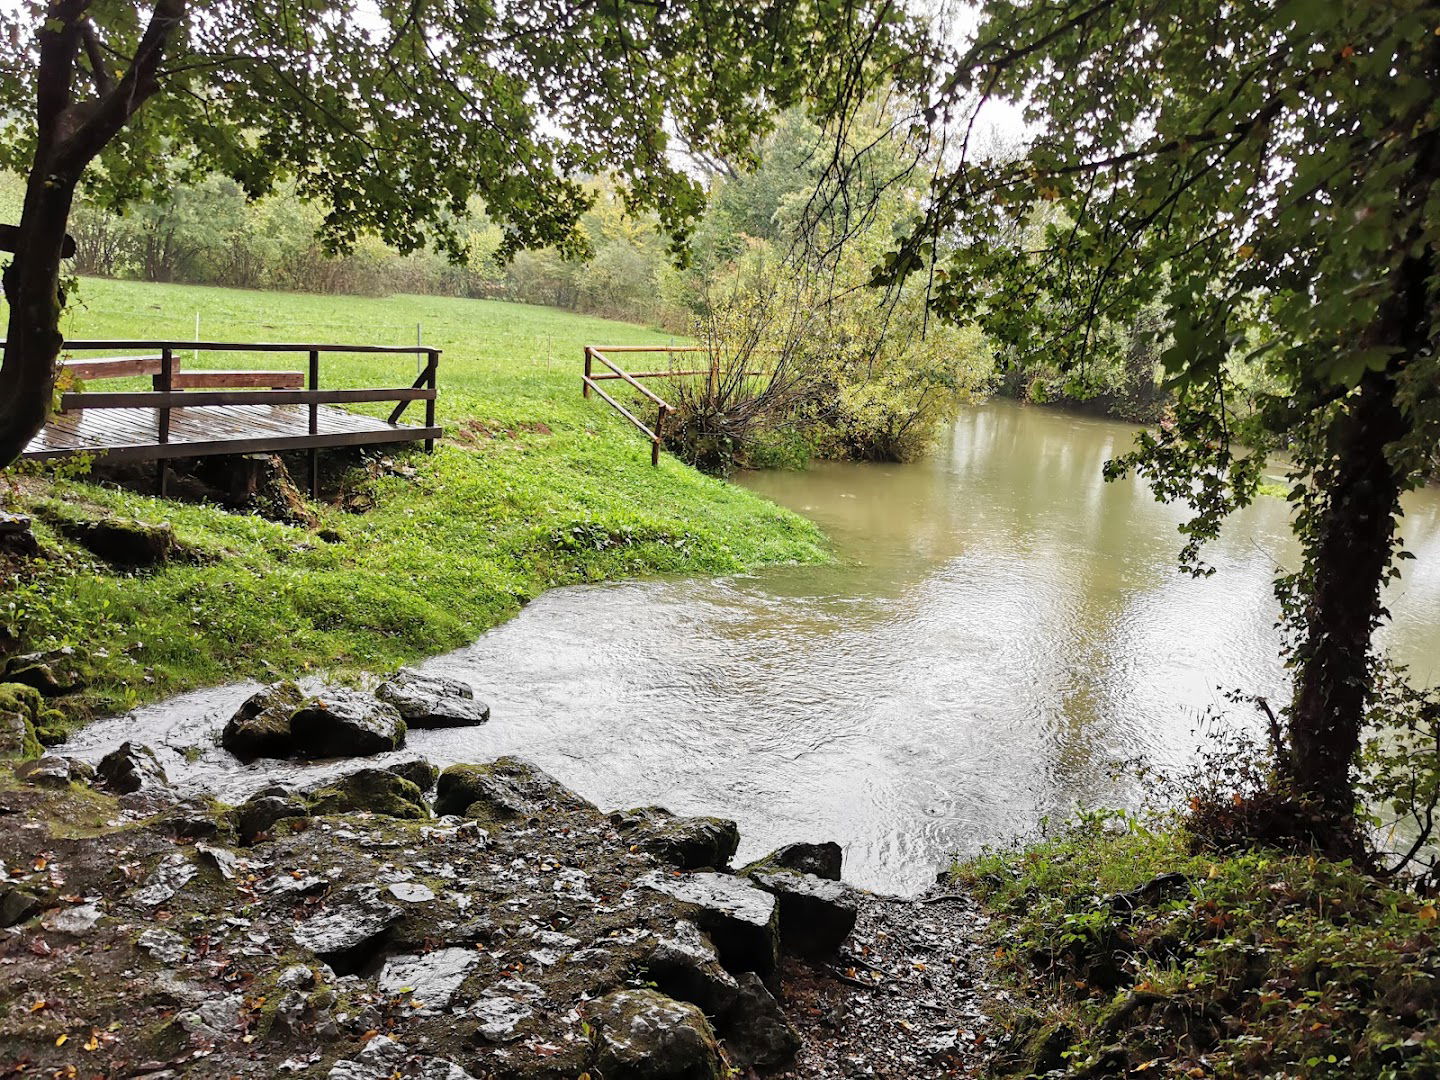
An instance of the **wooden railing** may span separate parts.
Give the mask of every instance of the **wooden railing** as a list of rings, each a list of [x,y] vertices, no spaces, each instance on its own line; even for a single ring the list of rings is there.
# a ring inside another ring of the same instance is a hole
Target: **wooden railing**
[[[652,466],[658,465],[663,439],[665,418],[675,410],[673,406],[638,381],[643,378],[657,378],[687,375],[710,374],[714,368],[713,358],[709,368],[695,371],[685,370],[646,371],[634,373],[627,372],[608,357],[606,353],[680,353],[711,352],[706,346],[585,346],[584,351],[584,371],[582,377],[582,396],[589,397],[592,391],[612,407],[650,440]],[[599,385],[603,380],[623,380],[656,406],[657,414],[654,429],[648,426]],[[594,364],[598,360],[609,372],[594,372]]]
[[[114,358],[107,368],[105,360],[71,360],[66,363],[80,378],[111,378],[150,374],[152,390],[108,392],[83,390],[60,394],[61,411],[149,408],[156,409],[155,445],[148,449],[162,451],[169,445],[172,409],[189,407],[237,405],[307,405],[309,437],[298,441],[310,449],[311,487],[316,485],[316,454],[320,446],[360,445],[373,440],[360,431],[322,434],[319,430],[320,405],[396,401],[387,423],[396,425],[412,401],[425,401],[426,452],[433,450],[439,349],[422,346],[209,342],[110,339],[65,341],[65,353],[140,350],[153,355]],[[320,356],[325,353],[411,355],[424,358],[423,368],[410,386],[325,390],[320,388]],[[190,351],[303,354],[309,359],[302,390],[299,372],[245,371],[216,372],[199,369],[181,374],[178,354]],[[191,444],[176,444],[173,454],[149,454],[162,459],[158,486],[164,487],[164,456],[187,456],[197,449]],[[221,389],[186,389],[186,385],[200,387],[226,387]]]

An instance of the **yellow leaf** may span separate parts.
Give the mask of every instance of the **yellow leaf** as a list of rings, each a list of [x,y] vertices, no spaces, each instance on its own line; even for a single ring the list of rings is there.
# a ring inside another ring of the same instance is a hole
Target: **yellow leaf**
[[[1418,916],[1421,920],[1428,921],[1434,921],[1437,917],[1437,910],[1435,906],[1427,903],[1418,911]]]
[[[65,1044],[68,1040],[68,1034],[62,1033],[56,1038],[55,1043],[57,1047]]]

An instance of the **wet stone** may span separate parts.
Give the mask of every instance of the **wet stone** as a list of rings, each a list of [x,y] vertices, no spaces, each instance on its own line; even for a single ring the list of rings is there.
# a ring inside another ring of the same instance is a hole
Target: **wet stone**
[[[169,857],[153,870],[140,887],[131,894],[131,899],[136,903],[144,906],[155,907],[171,899],[198,874],[198,869],[184,854],[176,854]]]
[[[295,797],[266,795],[253,798],[240,806],[233,812],[236,831],[243,843],[252,844],[263,835],[270,833],[277,823],[287,818],[302,818],[308,816],[308,808]]]
[[[136,942],[136,946],[161,963],[172,965],[182,960],[188,951],[185,940],[177,933],[161,928],[151,928],[142,933]]]
[[[680,919],[672,933],[659,937],[644,962],[645,976],[667,995],[697,1005],[712,1016],[726,1012],[734,1003],[739,990],[736,980],[721,964],[717,950],[693,923]]]
[[[415,784],[422,792],[428,791],[434,787],[440,773],[440,769],[425,758],[418,757],[386,766],[386,770]]]
[[[401,1044],[383,1035],[375,1035],[367,1041],[355,1058],[337,1061],[327,1074],[328,1080],[475,1080],[469,1073],[448,1060],[415,1054]]]
[[[86,903],[77,905],[53,909],[45,913],[40,920],[41,927],[46,931],[73,936],[80,936],[92,929],[102,916],[100,908],[95,903]]]
[[[377,985],[382,992],[392,995],[409,992],[412,1004],[423,1010],[440,1011],[448,1008],[461,984],[482,958],[475,950],[458,947],[447,947],[429,953],[392,956],[387,959],[378,977]]]
[[[88,666],[79,653],[72,647],[67,646],[55,650],[17,655],[5,662],[2,681],[28,686],[47,697],[55,697],[74,692],[86,686],[90,673]]]
[[[314,792],[308,805],[312,815],[328,815],[359,811],[381,814],[391,817],[415,820],[429,818],[429,810],[420,788],[410,781],[386,769],[369,768],[359,770],[338,779]]]
[[[290,724],[297,751],[303,756],[317,758],[372,755],[396,750],[405,743],[406,725],[393,707],[368,695],[345,688],[330,688],[309,699],[291,717]]]
[[[779,903],[781,944],[786,950],[813,957],[824,957],[834,953],[854,929],[858,913],[858,902],[852,890],[840,883],[789,870],[756,870],[747,876],[756,886],[775,895]]]
[[[265,687],[244,702],[226,724],[221,736],[221,745],[244,761],[260,757],[283,758],[292,756],[296,751],[290,724],[291,717],[304,703],[304,694],[294,682],[278,682]]]
[[[742,873],[760,869],[789,869],[827,880],[839,881],[842,875],[843,851],[839,844],[833,842],[815,843],[800,842],[783,846],[743,869]]]
[[[45,903],[38,895],[17,885],[0,882],[0,928],[7,928],[27,921],[43,910]]]
[[[24,763],[15,769],[15,774],[18,779],[27,784],[40,787],[61,788],[68,786],[72,779],[72,770],[70,764],[65,758],[54,755],[47,755]]]
[[[769,1068],[784,1064],[794,1058],[801,1046],[801,1039],[770,992],[755,974],[747,972],[738,976],[738,993],[731,1007],[719,1021],[726,1050],[733,1064],[742,1069],[752,1067]]]
[[[284,969],[276,978],[276,985],[284,989],[305,989],[315,984],[315,973],[309,966],[302,964],[294,964]]]
[[[466,1017],[479,1021],[475,1034],[483,1040],[496,1043],[510,1042],[520,1038],[519,1026],[533,1015],[533,1010],[522,1002],[509,997],[488,994],[483,996],[466,1010]]]
[[[431,728],[479,725],[489,720],[490,706],[474,699],[473,688],[461,681],[408,668],[402,668],[376,689],[374,696],[396,708],[408,726],[419,728]]]
[[[153,750],[149,747],[127,741],[102,759],[97,768],[97,777],[110,791],[119,794],[129,794],[157,788],[168,789],[168,779]]]
[[[381,900],[374,885],[354,885],[342,889],[327,901],[322,911],[297,926],[293,932],[296,943],[320,956],[339,974],[353,974],[371,960],[382,944],[385,934],[402,915],[400,908]]]
[[[438,779],[435,810],[438,815],[455,814],[487,822],[501,822],[530,817],[553,811],[595,811],[593,806],[540,769],[521,759],[507,756],[487,764],[451,766],[443,771]]]
[[[637,880],[637,886],[662,893],[694,907],[694,922],[709,935],[726,969],[733,972],[753,971],[768,981],[778,969],[779,938],[778,934],[779,914],[775,897],[740,878],[718,873],[694,873],[676,877],[653,871]]]
[[[611,820],[623,833],[635,833],[638,846],[665,862],[681,870],[720,869],[726,868],[738,847],[740,838],[737,824],[731,820],[714,817],[677,817],[663,807],[644,807],[612,815]]]
[[[650,990],[618,990],[598,1000],[589,1011],[588,1018],[596,1032],[595,1064],[606,1080],[719,1080],[725,1073],[715,1035],[703,1013],[695,1006],[669,998]]]

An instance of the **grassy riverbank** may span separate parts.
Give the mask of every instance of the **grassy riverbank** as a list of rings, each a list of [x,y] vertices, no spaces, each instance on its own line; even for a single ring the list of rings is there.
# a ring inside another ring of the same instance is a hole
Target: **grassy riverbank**
[[[1197,852],[1181,826],[1101,811],[1023,850],[987,854],[957,869],[957,883],[973,890],[990,913],[996,969],[1008,980],[1009,996],[998,1010],[993,1075],[1028,1076],[1062,1068],[1067,1076],[1398,1078],[1434,1077],[1440,1070],[1440,954],[1435,905],[1340,863],[1258,849],[1232,855]]]
[[[32,514],[46,554],[11,573],[0,616],[23,650],[75,645],[95,657],[98,670],[89,693],[69,703],[69,724],[93,710],[116,710],[191,687],[248,676],[377,670],[463,644],[551,586],[656,573],[724,573],[776,562],[824,559],[823,539],[811,522],[668,458],[653,469],[644,443],[613,412],[577,393],[583,343],[663,343],[668,339],[645,328],[521,305],[431,297],[331,297],[84,280],[63,329],[71,337],[192,337],[197,310],[203,336],[223,340],[306,340],[401,343],[415,340],[417,322],[427,343],[443,348],[439,418],[448,435],[433,454],[393,454],[415,470],[374,470],[357,491],[372,508],[357,514],[329,505],[316,506],[322,530],[307,530],[201,505],[158,500],[73,478],[13,480],[4,498],[9,506]],[[124,574],[96,561],[56,531],[64,521],[107,513],[169,524],[194,559],[145,574]],[[399,385],[413,377],[410,358],[336,358],[321,369],[326,386]],[[214,357],[211,366],[250,366],[260,358]]]

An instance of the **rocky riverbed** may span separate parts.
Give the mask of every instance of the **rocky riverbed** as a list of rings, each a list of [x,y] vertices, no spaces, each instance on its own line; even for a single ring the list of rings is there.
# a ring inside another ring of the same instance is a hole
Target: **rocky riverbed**
[[[675,817],[656,807],[607,814],[516,757],[439,771],[421,759],[351,771],[310,791],[271,785],[235,807],[175,796],[153,754],[127,743],[97,768],[58,757],[34,758],[32,739],[12,752],[0,790],[0,1076],[323,1077],[330,1079],[718,1080],[727,1076],[924,1078],[970,1075],[983,1059],[984,1023],[976,911],[966,896],[895,900],[863,894],[840,883],[840,848],[824,843],[793,845],[738,871],[729,866],[739,838],[733,822]],[[348,725],[397,731],[392,714],[334,694],[324,705],[285,698],[283,708],[311,753],[335,752],[327,731]],[[412,699],[389,708],[427,715]],[[251,707],[249,723],[276,699]]]

